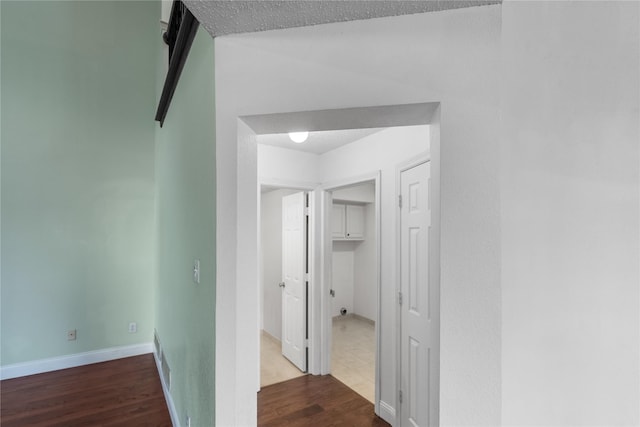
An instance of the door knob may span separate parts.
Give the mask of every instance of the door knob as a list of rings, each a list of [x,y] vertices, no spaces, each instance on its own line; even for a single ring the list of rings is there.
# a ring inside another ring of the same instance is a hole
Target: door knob
[[[285,282],[280,282],[279,285],[279,287],[284,288],[285,286]]]

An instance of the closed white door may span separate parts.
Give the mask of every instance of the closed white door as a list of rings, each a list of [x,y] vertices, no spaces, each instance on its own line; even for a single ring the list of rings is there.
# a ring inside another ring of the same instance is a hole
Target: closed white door
[[[283,280],[281,284],[282,292],[282,354],[302,371],[307,371],[306,338],[306,265],[307,250],[305,202],[307,197],[303,191],[282,198],[282,213],[283,229],[282,244],[283,252],[282,257],[283,263],[282,268]]]
[[[430,163],[426,162],[401,172],[400,179],[401,196],[400,205],[400,277],[401,343],[400,356],[401,360],[400,413],[401,426],[417,426],[424,427],[437,425],[437,409],[433,408],[438,403],[437,390],[433,368],[437,369],[437,353],[438,349],[434,347],[438,318],[432,318],[432,313],[437,313],[431,305],[439,303],[431,297],[429,278],[429,237],[431,225],[431,213],[429,199]]]

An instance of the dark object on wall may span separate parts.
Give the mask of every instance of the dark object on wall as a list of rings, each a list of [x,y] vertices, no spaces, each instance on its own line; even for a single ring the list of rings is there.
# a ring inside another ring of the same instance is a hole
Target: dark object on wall
[[[156,114],[155,120],[160,122],[160,126],[162,127],[172,98],[190,49],[196,34],[199,23],[193,15],[183,3],[179,0],[174,0],[169,21],[167,30],[163,35],[163,40],[169,45],[169,66],[162,93]]]
[[[340,313],[343,317],[344,316],[347,314],[347,309],[343,307],[340,309]]]

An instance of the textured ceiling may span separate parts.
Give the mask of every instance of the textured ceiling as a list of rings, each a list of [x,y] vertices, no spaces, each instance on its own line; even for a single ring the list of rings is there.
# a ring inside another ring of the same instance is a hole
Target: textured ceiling
[[[258,0],[251,1],[240,0],[184,0],[184,2],[206,30],[214,37],[229,34],[253,32],[347,21],[420,13],[494,4],[499,4],[503,0],[416,0],[412,1],[396,0]]]

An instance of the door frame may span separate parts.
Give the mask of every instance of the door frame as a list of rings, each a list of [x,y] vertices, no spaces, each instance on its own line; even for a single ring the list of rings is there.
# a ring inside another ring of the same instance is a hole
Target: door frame
[[[396,170],[396,197],[398,201],[401,194],[401,176],[403,172],[424,163],[431,162],[431,172],[429,190],[429,197],[431,208],[431,231],[428,244],[429,285],[431,289],[431,294],[437,313],[431,313],[437,320],[436,332],[433,337],[433,345],[437,350],[433,355],[435,368],[431,371],[433,375],[432,380],[428,386],[430,396],[434,395],[437,403],[431,406],[435,412],[433,418],[438,421],[431,427],[439,427],[440,393],[440,330],[441,326],[440,307],[440,205],[439,139],[434,148],[433,140],[429,151],[420,154],[397,165]],[[401,306],[397,300],[395,317],[396,327],[396,380],[398,391],[395,402],[396,416],[394,425],[400,426],[402,408],[400,400],[402,361],[401,353],[402,349],[402,319]],[[396,286],[396,296],[401,292],[401,215],[399,203],[396,203]]]
[[[319,188],[322,194],[321,203],[321,257],[320,261],[321,275],[320,287],[321,325],[321,351],[320,358],[322,375],[330,374],[331,368],[332,328],[331,298],[330,293],[332,286],[332,255],[331,214],[332,198],[330,193],[335,190],[357,184],[373,181],[375,187],[374,191],[375,197],[375,221],[374,225],[376,236],[376,309],[375,336],[376,341],[375,360],[375,413],[379,415],[380,397],[380,375],[381,331],[380,327],[381,311],[381,193],[381,170],[372,172],[322,184]]]
[[[439,176],[440,162],[440,136],[441,104],[437,101],[425,101],[407,104],[377,105],[325,109],[312,103],[305,111],[292,112],[273,106],[258,110],[249,108],[239,115],[233,115],[236,125],[218,129],[218,158],[234,159],[228,162],[217,162],[216,204],[229,208],[216,214],[216,247],[219,252],[218,266],[216,270],[216,315],[215,336],[216,354],[215,415],[217,424],[255,424],[257,415],[257,395],[260,379],[258,296],[246,305],[246,294],[256,293],[259,278],[258,267],[259,236],[257,226],[260,175],[257,166],[258,153],[256,139],[257,135],[288,132],[292,125],[318,131],[328,130],[416,125],[430,125],[430,136],[434,176]],[[310,335],[312,344],[319,341],[320,331],[313,312],[310,318]],[[316,363],[320,367],[320,346],[316,345],[310,356],[311,374],[319,374],[313,370]],[[395,419],[395,409],[383,401],[381,417],[387,421]],[[317,223],[321,223],[320,210],[323,202],[319,192],[315,192],[313,211],[316,215]],[[313,268],[317,275],[321,275],[320,260],[322,253],[315,256]],[[313,289],[311,298],[317,298]]]
[[[314,197],[317,184],[306,182],[283,180],[277,180],[259,177],[257,185],[257,238],[259,291],[256,295],[258,311],[257,327],[258,353],[257,364],[258,380],[257,391],[261,391],[260,379],[261,357],[260,333],[261,327],[261,319],[263,315],[263,296],[264,284],[260,266],[262,259],[262,187],[266,186],[278,189],[286,189],[303,191],[307,193],[309,198],[309,230],[307,243],[309,260],[317,254],[314,247],[317,241],[315,231],[316,223],[315,201]],[[309,304],[307,316],[307,326],[309,330],[307,372],[311,372],[310,368],[314,346],[314,340],[312,339],[313,323],[311,314],[312,296],[312,290],[316,285],[316,276],[313,262],[309,262],[309,293],[308,298]]]

